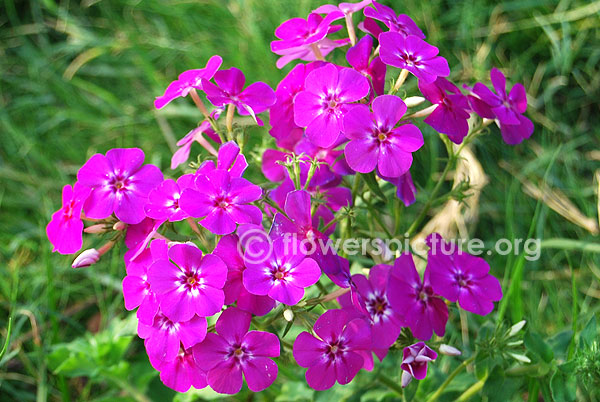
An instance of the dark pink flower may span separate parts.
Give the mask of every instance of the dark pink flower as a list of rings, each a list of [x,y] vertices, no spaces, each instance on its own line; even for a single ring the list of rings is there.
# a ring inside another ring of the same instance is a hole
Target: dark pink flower
[[[380,95],[384,93],[386,71],[387,67],[381,60],[382,59],[378,56],[369,61],[373,45],[373,38],[367,34],[353,47],[348,50],[346,56],[347,61],[354,69],[370,79],[373,90],[373,96]]]
[[[372,3],[375,9],[368,7],[364,9],[364,13],[365,17],[383,22],[388,27],[390,31],[399,33],[405,37],[413,35],[421,39],[425,39],[425,36],[412,19],[408,16],[404,14],[400,14],[396,15],[395,11],[391,8],[374,1]]]
[[[438,55],[439,51],[437,47],[432,46],[417,36],[413,35],[405,36],[397,32],[386,32],[379,35],[379,39],[381,47],[380,53],[381,59],[385,64],[399,68],[406,69],[425,83],[430,83],[435,81],[438,76],[445,77],[451,73],[446,59]]]
[[[343,2],[338,5],[333,5],[329,4],[323,5],[314,10],[313,13],[324,14],[328,15],[332,13],[338,12],[342,12],[345,16],[351,15],[356,12],[361,10],[373,2],[373,0],[363,0],[357,3],[351,3]]]
[[[240,391],[243,383],[242,374],[246,381],[250,390],[254,392],[259,392],[269,387],[276,379],[278,372],[277,364],[270,358],[280,356],[280,343],[276,335],[268,332],[254,331],[248,332],[251,322],[251,314],[236,308],[230,307],[221,314],[216,324],[216,333],[209,333],[204,341],[193,348],[194,356],[197,362],[202,362],[202,366],[207,373],[207,381],[211,388],[217,392],[225,394],[234,394]]]
[[[124,256],[125,264],[127,266],[129,262],[137,258],[146,248],[157,234],[157,231],[165,220],[155,220],[147,217],[141,222],[134,225],[128,225],[124,241],[125,245],[128,249]]]
[[[464,137],[468,134],[469,128],[468,120],[470,116],[470,110],[468,98],[462,94],[459,88],[445,78],[439,77],[432,83],[419,82],[419,89],[425,98],[434,104],[438,105],[429,116],[427,116],[423,121],[439,132],[447,135],[451,141],[457,144],[462,143]]]
[[[170,319],[176,322],[189,320],[196,314],[202,317],[210,316],[221,310],[224,302],[224,294],[222,289],[225,283],[227,275],[227,268],[220,258],[211,254],[203,256],[202,251],[191,243],[175,244],[168,250],[168,256],[171,261],[164,259],[157,260],[148,268],[148,279],[153,290],[157,295],[160,302],[162,312]]]
[[[238,236],[233,234],[222,237],[213,253],[222,259],[228,269],[227,279],[223,289],[225,295],[224,304],[229,305],[235,303],[238,308],[258,316],[264,315],[271,311],[275,305],[275,301],[268,296],[261,296],[253,294],[247,291],[242,282],[243,274],[246,268],[242,253],[242,246],[240,245]],[[237,230],[241,233],[244,233],[244,227],[254,225],[243,225]]]
[[[483,258],[474,256],[458,250],[458,246],[453,246],[445,242],[439,234],[435,233],[427,237],[427,242],[430,247],[427,268],[432,287],[434,291],[452,302],[457,302],[462,309],[481,315],[487,315],[494,309],[493,301],[498,301],[502,299],[502,291],[498,279],[489,274],[490,266]]]
[[[209,144],[204,137],[204,134],[217,143],[220,143],[220,139],[217,133],[214,132],[211,127],[209,122],[205,120],[197,127],[190,131],[187,135],[177,142],[178,150],[173,155],[171,161],[171,169],[174,169],[181,164],[186,162],[188,160],[193,143],[197,142],[204,147],[208,149],[212,149],[212,145]],[[210,113],[218,118],[221,109],[216,109],[219,113]]]
[[[192,187],[194,182],[194,174],[188,174],[182,176],[175,181],[171,179],[166,180],[150,192],[148,196],[148,201],[144,208],[146,215],[153,219],[173,222],[183,220],[189,216],[180,208],[179,202],[183,189]]]
[[[307,332],[300,333],[294,342],[293,353],[295,360],[300,366],[308,368],[305,376],[309,386],[316,390],[325,390],[330,388],[337,382],[342,385],[350,382],[364,365],[363,353],[370,350],[372,346],[371,333],[368,323],[360,318],[350,320],[346,312],[342,310],[328,310],[316,321],[313,329],[317,337]]]
[[[392,178],[383,176],[379,173],[380,177],[385,180],[391,183],[397,187],[397,196],[403,203],[407,207],[411,205],[416,201],[416,197],[417,191],[412,179],[412,177],[409,171],[398,177]]]
[[[382,176],[391,177],[399,177],[408,171],[412,163],[412,153],[418,150],[424,143],[420,130],[412,124],[404,124],[394,129],[408,108],[401,99],[392,95],[383,95],[374,99],[372,103],[373,112],[371,113],[367,105],[357,105],[344,117],[344,127],[345,135],[351,140],[344,149],[346,160],[351,168],[358,172],[365,173],[373,171],[377,167]]]
[[[287,238],[278,237],[259,242],[254,242],[251,246],[252,250],[248,250],[244,258],[246,268],[243,273],[243,285],[250,293],[258,295],[267,295],[275,300],[288,305],[296,305],[304,295],[304,289],[315,284],[319,280],[321,272],[316,261],[311,258],[305,256],[304,251],[298,241],[291,236]],[[255,255],[262,256],[257,259]]]
[[[95,154],[81,167],[77,174],[78,180],[82,185],[92,190],[84,205],[86,217],[94,219],[104,219],[108,217],[114,212],[118,219],[129,224],[138,224],[145,218],[144,207],[149,192],[164,179],[160,170],[154,165],[142,165],[144,158],[143,150],[137,148],[111,149],[105,155]]]
[[[160,371],[160,378],[164,385],[178,392],[187,392],[192,386],[196,389],[204,389],[207,385],[206,374],[201,367],[195,360],[191,349],[181,349],[179,353],[174,360],[162,363],[157,369]]]
[[[230,141],[221,145],[218,152],[217,163],[212,160],[207,160],[203,162],[197,170],[197,174],[208,174],[217,169],[229,172],[230,176],[233,178],[241,177],[248,166],[248,164],[244,155],[240,153],[240,148],[234,141]]]
[[[209,59],[204,69],[196,69],[186,71],[180,74],[177,80],[172,82],[167,88],[162,96],[157,97],[154,103],[156,109],[160,109],[177,97],[185,97],[193,89],[202,89],[201,80],[204,79],[210,80],[222,64],[222,57],[215,55]]]
[[[64,185],[62,192],[62,207],[52,215],[52,219],[48,224],[46,228],[47,237],[53,246],[53,251],[57,251],[61,254],[73,254],[80,250],[82,246],[82,236],[84,225],[81,219],[81,214],[84,203],[91,191],[90,189],[81,185],[76,183],[74,187],[70,185]]]
[[[365,97],[369,92],[369,82],[363,75],[349,68],[343,68],[339,70],[332,63],[308,73],[305,83],[305,90],[297,95],[294,104],[294,119],[296,124],[301,127],[306,127],[306,134],[309,140],[319,147],[328,148],[335,144],[343,131],[343,118],[350,109],[350,103],[355,102]]]
[[[403,358],[401,368],[403,370],[402,381],[402,387],[406,387],[413,377],[418,380],[426,379],[428,362],[433,361],[437,358],[437,353],[427,346],[422,342],[416,343],[403,349]]]
[[[427,268],[422,282],[415,267],[412,257],[409,253],[403,253],[395,262],[390,275],[387,291],[388,299],[392,307],[398,311],[403,311],[406,324],[416,338],[424,340],[430,339],[434,331],[439,336],[443,336],[448,318],[448,308],[442,299],[436,296],[430,282]]]
[[[182,194],[180,201],[181,208],[192,217],[205,217],[199,223],[216,235],[223,235],[231,233],[236,230],[236,224],[251,223],[259,224],[262,220],[262,213],[258,207],[248,204],[261,198],[262,192],[261,188],[240,177],[233,177],[228,171],[217,169],[205,174],[198,174],[195,181],[195,188],[187,188]]]
[[[231,104],[235,105],[240,115],[251,115],[258,122],[256,115],[266,110],[276,102],[276,97],[274,91],[266,84],[262,82],[257,82],[250,85],[244,90],[245,77],[241,70],[234,68],[229,68],[231,69],[218,71],[214,76],[214,80],[216,85],[205,79],[202,80],[202,87],[207,96],[207,98],[214,106],[221,107],[227,104]]]
[[[151,362],[155,367],[164,362],[173,361],[177,356],[180,350],[180,345],[187,349],[203,341],[206,337],[207,325],[206,319],[202,317],[196,316],[185,322],[174,322],[169,319],[160,311],[156,315],[152,325],[146,325],[140,321],[138,324],[138,333],[139,337],[145,340],[144,343]]]

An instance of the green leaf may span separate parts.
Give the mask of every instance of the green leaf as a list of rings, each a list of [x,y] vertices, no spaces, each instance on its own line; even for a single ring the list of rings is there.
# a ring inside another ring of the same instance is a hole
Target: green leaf
[[[382,201],[387,202],[387,198],[385,196],[378,183],[374,172],[372,172],[365,174],[361,174],[362,177],[369,188],[376,196],[382,200]]]
[[[524,344],[528,351],[532,352],[548,364],[554,359],[554,353],[550,347],[543,339],[540,335],[529,330],[524,334]]]
[[[486,381],[482,391],[482,394],[487,396],[489,402],[494,402],[496,401],[501,402],[510,400],[512,396],[516,394],[518,389],[522,384],[522,380],[518,378],[509,378],[505,377],[504,372],[498,365],[491,372]]]
[[[598,333],[597,328],[596,316],[594,314],[580,333],[580,348],[585,348],[591,346],[592,344],[597,338]]]
[[[576,379],[571,370],[567,370],[573,365],[567,363],[558,367],[558,368],[552,377],[550,382],[550,386],[552,397],[554,401],[561,401],[570,402],[576,400]]]

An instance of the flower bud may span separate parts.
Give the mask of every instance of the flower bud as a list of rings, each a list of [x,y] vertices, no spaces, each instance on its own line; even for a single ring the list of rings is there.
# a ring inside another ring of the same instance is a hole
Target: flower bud
[[[531,360],[526,356],[521,354],[511,353],[507,353],[516,360],[520,362],[527,363],[531,363]]]
[[[404,99],[404,102],[408,108],[414,107],[419,105],[425,101],[425,98],[423,97],[417,96],[414,96],[410,97],[406,97],[408,98]]]
[[[121,231],[127,228],[127,224],[121,221],[117,221],[113,226],[113,230],[116,231]]]
[[[95,224],[85,228],[84,231],[85,233],[94,234],[103,233],[107,232],[107,227],[105,224],[101,223],[102,224]]]
[[[459,356],[463,353],[461,351],[454,347],[446,344],[441,344],[439,348],[439,352],[442,354],[450,356]]]
[[[519,346],[523,344],[523,340],[517,340],[519,341],[510,342],[509,341],[506,345],[510,347]]]
[[[518,322],[511,327],[507,336],[510,337],[514,336],[515,335],[525,326],[526,322],[527,321],[523,320]]]
[[[402,371],[401,382],[401,387],[404,388],[411,382],[413,377],[412,376],[408,371]]]
[[[287,309],[283,311],[283,316],[285,320],[289,322],[293,321],[294,317],[294,314],[292,310],[288,309]]]
[[[88,249],[83,251],[80,255],[76,257],[72,264],[72,268],[81,268],[89,266],[95,264],[99,260],[100,254],[97,250],[92,248],[93,249]]]

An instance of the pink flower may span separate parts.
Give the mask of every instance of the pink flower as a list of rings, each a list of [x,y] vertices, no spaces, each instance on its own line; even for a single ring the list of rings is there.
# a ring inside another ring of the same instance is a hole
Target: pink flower
[[[188,174],[182,176],[175,181],[171,179],[166,180],[150,192],[148,196],[148,201],[144,208],[146,215],[153,219],[173,222],[183,220],[189,216],[180,208],[179,201],[182,193],[185,188],[192,187],[194,182],[194,175]]]
[[[146,248],[157,234],[158,230],[164,221],[165,220],[155,220],[147,217],[141,222],[134,225],[128,225],[125,237],[125,245],[129,250],[124,254],[125,265],[127,266],[129,262],[137,258]]]
[[[172,82],[167,88],[162,96],[157,97],[154,103],[156,109],[160,109],[177,97],[185,97],[193,89],[202,89],[201,79],[211,79],[222,64],[222,57],[215,55],[209,59],[204,69],[196,69],[186,71],[180,74],[177,80]]]
[[[468,120],[470,116],[470,110],[468,98],[462,94],[459,88],[445,78],[439,77],[432,83],[419,82],[419,89],[425,98],[434,104],[438,105],[429,116],[427,116],[423,121],[439,132],[447,135],[450,140],[457,144],[462,143],[464,137],[468,134],[469,128]]]
[[[155,165],[148,165],[142,166],[144,155],[143,150],[136,148],[127,149],[111,149],[105,155],[95,154],[81,167],[77,174],[78,180],[82,185],[91,189],[91,193],[84,204],[84,210],[87,217],[93,219],[104,219],[108,217],[114,212],[118,219],[129,224],[138,224],[145,218],[144,207],[149,192],[164,179],[160,170]]]
[[[360,318],[349,320],[347,313],[342,310],[328,310],[316,321],[313,329],[318,338],[307,332],[300,333],[294,342],[293,353],[295,360],[300,366],[308,368],[305,376],[309,386],[316,390],[325,390],[330,388],[337,382],[342,385],[350,382],[364,365],[363,353],[370,350],[372,345],[371,334],[368,323]]]
[[[417,191],[412,179],[411,173],[407,171],[407,172],[400,176],[395,178],[380,176],[385,180],[391,183],[397,187],[397,196],[403,203],[407,207],[411,205],[416,201],[416,197]]]
[[[174,360],[162,363],[157,368],[160,372],[160,378],[164,385],[178,392],[187,392],[192,386],[196,389],[204,389],[207,385],[206,374],[201,367],[195,360],[191,349],[182,349]]]
[[[269,387],[277,377],[278,369],[271,357],[278,357],[280,353],[280,343],[276,335],[268,332],[254,331],[248,332],[251,321],[251,314],[236,308],[229,308],[221,314],[216,324],[216,333],[209,333],[204,341],[193,348],[193,353],[197,362],[202,362],[202,367],[207,371],[207,382],[215,392],[226,394],[236,394],[242,387],[242,373],[245,378],[249,389],[254,392],[259,392]]]
[[[293,237],[285,238],[277,237],[260,242],[256,242],[251,245],[252,250],[248,251],[244,258],[247,269],[243,273],[243,285],[250,293],[258,295],[267,295],[275,300],[288,305],[296,305],[304,295],[304,289],[315,284],[319,280],[321,272],[317,263],[311,258],[306,257],[299,242],[294,241]],[[257,260],[252,257],[258,254],[262,257]]]
[[[372,3],[374,0],[363,0],[357,3],[349,3],[343,2],[336,6],[336,5],[327,4],[319,7],[312,12],[322,14],[330,14],[336,12],[341,12],[347,15],[351,15],[356,12],[361,10]]]
[[[91,191],[90,189],[81,185],[76,183],[74,187],[70,185],[64,185],[62,192],[62,207],[52,215],[52,219],[48,224],[46,228],[47,237],[53,246],[53,251],[57,251],[61,254],[73,254],[82,248],[82,236],[84,225],[81,219],[81,212],[85,201]]]
[[[364,13],[365,17],[381,21],[388,27],[390,31],[399,33],[405,37],[411,35],[413,35],[421,39],[425,39],[425,36],[415,23],[409,16],[402,14],[397,15],[393,9],[377,2],[373,1],[372,3],[375,9],[369,7],[364,9]]]
[[[217,107],[222,107],[227,104],[231,104],[235,105],[240,115],[251,115],[257,123],[256,115],[266,110],[276,102],[276,97],[274,91],[266,84],[262,82],[257,82],[250,85],[244,90],[245,77],[241,70],[234,68],[219,71],[213,76],[217,86],[206,79],[202,79],[202,86],[210,102]]]
[[[403,360],[400,368],[403,370],[402,381],[402,387],[406,387],[413,378],[420,380],[426,378],[428,362],[433,361],[437,358],[437,353],[427,346],[421,341],[403,349]]]
[[[297,125],[306,128],[306,134],[309,140],[319,147],[328,148],[335,144],[343,130],[342,120],[350,108],[349,104],[365,97],[369,92],[369,81],[359,73],[349,68],[343,68],[339,70],[332,63],[308,73],[305,83],[305,90],[297,95],[294,104],[294,118]]]
[[[344,125],[345,135],[351,140],[346,146],[344,151],[347,161],[351,168],[358,172],[365,173],[373,171],[377,167],[382,176],[391,177],[399,177],[408,171],[412,163],[412,153],[418,150],[424,143],[420,130],[412,124],[404,124],[398,127],[394,128],[407,110],[406,106],[400,98],[392,95],[383,95],[374,99],[372,103],[373,112],[371,113],[367,105],[357,105],[344,117]]]
[[[148,279],[153,290],[157,295],[161,305],[161,309],[168,318],[176,322],[189,320],[196,314],[202,317],[210,316],[221,310],[224,300],[223,288],[227,274],[227,268],[219,257],[212,255],[203,256],[202,251],[190,243],[172,245],[168,252],[168,257],[173,263],[165,259],[156,260],[148,269]]]
[[[380,95],[384,93],[386,71],[387,67],[381,60],[382,59],[378,56],[369,61],[373,45],[373,38],[367,34],[353,47],[347,50],[346,58],[349,64],[357,71],[365,76],[370,78],[373,90],[372,95]]]
[[[248,164],[244,155],[240,153],[240,148],[235,142],[231,141],[221,145],[218,152],[217,163],[212,160],[207,160],[203,162],[197,170],[197,174],[208,174],[217,169],[229,172],[230,176],[233,178],[241,177],[248,166]]]
[[[380,53],[381,59],[385,64],[407,70],[426,83],[431,83],[435,81],[438,76],[445,77],[451,73],[448,64],[445,58],[438,56],[439,50],[418,37],[414,35],[405,36],[397,32],[386,32],[379,35],[379,39],[381,47]]]
[[[403,311],[406,325],[410,327],[411,331],[416,338],[424,340],[430,339],[434,331],[439,336],[443,336],[448,318],[448,310],[444,301],[435,294],[430,283],[428,268],[426,270],[422,282],[415,267],[412,257],[409,253],[403,253],[395,262],[389,279],[387,295],[392,308],[398,311]]]
[[[151,362],[155,367],[159,367],[161,363],[173,361],[177,356],[180,350],[180,345],[187,349],[203,341],[206,337],[207,323],[205,318],[196,316],[189,320],[184,322],[174,322],[168,319],[160,310],[156,315],[152,325],[146,325],[140,321],[138,324],[138,335],[142,338]]]
[[[236,224],[249,223],[262,223],[262,213],[258,207],[248,204],[261,198],[262,192],[261,188],[240,177],[232,177],[227,171],[218,169],[206,174],[199,174],[195,181],[195,189],[189,188],[183,191],[180,201],[181,208],[192,217],[205,217],[199,223],[216,235],[223,235],[231,233],[236,230]]]
[[[262,296],[253,294],[247,291],[242,282],[243,273],[246,269],[243,257],[241,253],[242,248],[239,242],[238,236],[233,234],[222,237],[213,253],[222,259],[228,269],[227,279],[223,289],[225,297],[224,302],[225,305],[230,305],[237,302],[237,307],[258,316],[264,315],[271,311],[275,305],[275,301],[267,296]],[[254,226],[252,225],[242,225],[238,231],[244,233],[244,226]]]
[[[171,161],[171,169],[174,169],[181,164],[185,163],[189,158],[191,148],[194,142],[197,142],[211,152],[213,146],[208,143],[204,137],[204,133],[215,142],[220,143],[220,139],[217,133],[214,132],[210,126],[209,122],[205,120],[197,127],[193,129],[180,140],[177,142],[178,150],[173,155]],[[221,110],[217,109],[210,114],[215,118],[218,118]]]
[[[439,234],[435,233],[427,237],[427,242],[430,247],[427,268],[429,272],[429,277],[434,291],[452,302],[458,302],[461,308],[476,314],[483,315],[489,314],[494,308],[493,301],[498,301],[502,299],[502,291],[498,279],[489,274],[490,266],[483,258],[470,255],[459,250],[456,244],[456,250],[452,250],[453,246],[445,242]]]

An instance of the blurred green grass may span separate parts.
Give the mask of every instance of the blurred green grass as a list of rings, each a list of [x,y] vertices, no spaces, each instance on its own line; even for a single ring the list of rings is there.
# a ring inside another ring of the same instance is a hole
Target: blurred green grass
[[[75,339],[90,329],[105,328],[114,317],[125,316],[119,286],[124,271],[118,253],[87,270],[72,271],[69,257],[52,254],[43,230],[52,212],[59,207],[61,186],[74,181],[77,169],[90,155],[118,146],[138,146],[145,150],[148,160],[166,170],[175,141],[183,136],[199,119],[191,104],[181,99],[161,112],[154,111],[152,101],[180,71],[201,66],[213,53],[222,55],[225,67],[236,66],[243,70],[249,82],[263,80],[274,87],[290,68],[276,70],[276,56],[268,49],[275,27],[288,18],[305,15],[322,2],[313,0],[93,1],[70,2],[5,0],[0,7],[0,270],[0,332],[4,341],[9,313],[14,318],[10,349],[0,362],[0,400],[86,399],[86,383],[68,380],[49,371],[47,357],[54,344]],[[505,146],[495,128],[477,142],[476,153],[491,183],[482,190],[479,222],[472,236],[491,241],[504,237],[526,238],[531,226],[533,237],[544,239],[573,239],[577,243],[554,242],[535,263],[496,255],[489,258],[495,274],[517,284],[507,303],[506,319],[513,322],[525,317],[533,329],[549,337],[572,328],[578,330],[598,309],[600,269],[598,254],[576,250],[585,242],[598,243],[598,237],[558,215],[543,202],[539,202],[524,193],[518,178],[498,165],[504,160],[527,180],[561,190],[583,214],[597,220],[597,185],[593,177],[600,167],[600,67],[600,2],[527,0],[501,2],[423,0],[418,2],[388,2],[398,11],[411,15],[450,63],[454,80],[471,84],[479,79],[485,81],[492,65],[504,69],[510,82],[524,82],[530,98],[529,115],[537,125],[533,138],[519,147]],[[441,167],[441,145],[430,135],[417,160],[425,167],[414,175],[418,186],[431,190],[430,172]],[[580,316],[574,327],[574,310]],[[163,393],[151,396],[158,401]]]

